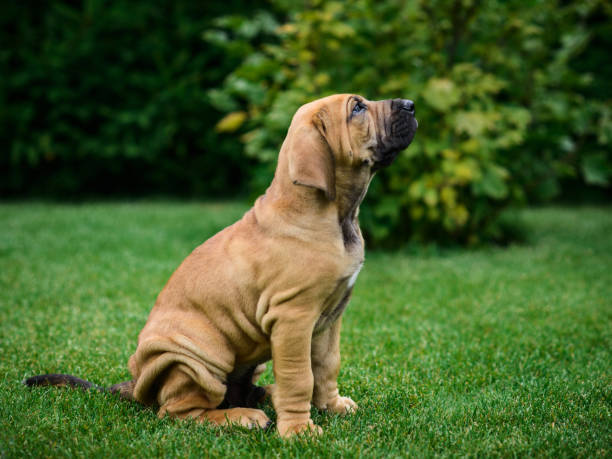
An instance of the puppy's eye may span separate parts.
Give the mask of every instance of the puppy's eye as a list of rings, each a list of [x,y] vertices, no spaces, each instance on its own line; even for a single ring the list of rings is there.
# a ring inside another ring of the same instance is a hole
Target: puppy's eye
[[[352,116],[357,115],[364,112],[367,108],[361,101],[357,101],[357,102],[352,111]]]

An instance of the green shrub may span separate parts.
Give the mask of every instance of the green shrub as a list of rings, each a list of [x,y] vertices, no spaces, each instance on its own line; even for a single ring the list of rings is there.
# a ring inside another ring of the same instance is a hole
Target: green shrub
[[[612,173],[612,67],[608,63],[612,40],[612,7],[606,1],[438,0],[356,0],[349,2],[314,0],[307,5],[279,0],[268,2],[204,2],[185,0],[152,3],[56,0],[49,2],[7,2],[0,16],[0,149],[0,195],[49,194],[73,197],[94,194],[163,193],[204,196],[237,194],[250,182],[252,194],[262,191],[271,179],[277,153],[294,111],[304,102],[336,92],[355,92],[372,99],[403,97],[415,99],[420,126],[414,144],[374,181],[360,217],[371,243],[392,244],[408,240],[471,243],[505,237],[497,216],[509,205],[549,200],[563,192],[566,198],[576,191],[598,189],[608,198]]]
[[[0,190],[2,194],[47,193],[71,196],[86,193],[128,193],[147,192],[199,194],[233,194],[246,180],[249,165],[244,163],[241,146],[237,139],[219,135],[212,129],[222,114],[213,108],[206,93],[209,88],[218,85],[229,71],[239,63],[223,49],[204,43],[201,35],[216,15],[244,8],[243,2],[230,1],[221,3],[180,0],[169,2],[136,2],[127,0],[74,2],[57,0],[48,2],[4,2],[0,19],[0,40],[3,45],[0,54],[0,148]]]
[[[576,177],[609,188],[611,158],[609,150],[612,125],[609,88],[602,98],[588,91],[602,80],[582,61],[593,56],[589,47],[610,35],[610,6],[603,2],[545,2],[454,0],[415,1],[411,2],[366,0],[347,2],[318,0],[309,9],[278,0],[275,9],[286,12],[287,21],[275,27],[270,15],[228,16],[217,19],[205,36],[209,43],[235,50],[239,43],[248,43],[255,48],[243,46],[240,65],[210,95],[216,107],[230,114],[217,126],[222,131],[241,133],[247,154],[261,162],[254,181],[260,189],[269,181],[278,150],[294,111],[303,103],[328,94],[342,92],[359,93],[371,99],[401,97],[415,99],[419,129],[412,145],[400,155],[396,163],[374,180],[360,218],[372,243],[389,244],[409,240],[437,240],[474,244],[482,240],[504,238],[497,217],[506,206],[531,200],[548,200],[559,192],[559,181],[566,177]],[[600,65],[608,59],[600,54]]]

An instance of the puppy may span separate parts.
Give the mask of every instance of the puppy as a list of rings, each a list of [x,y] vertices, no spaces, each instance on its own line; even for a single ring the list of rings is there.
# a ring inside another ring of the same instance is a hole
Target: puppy
[[[158,414],[222,424],[235,423],[250,427],[267,427],[270,421],[263,411],[254,408],[267,391],[277,413],[277,431],[284,437],[304,432],[318,433],[322,430],[310,420],[310,405],[342,415],[357,409],[356,402],[339,394],[337,381],[340,365],[339,343],[342,314],[349,301],[354,284],[364,261],[364,243],[358,222],[358,210],[375,172],[391,164],[399,152],[411,143],[417,128],[413,101],[401,99],[369,101],[360,96],[343,94],[328,97],[303,105],[294,116],[279,155],[276,173],[270,186],[243,218],[200,245],[182,262],[159,295],[128,364],[133,380],[110,387],[113,392],[147,405],[158,405]],[[102,388],[68,375],[41,375],[24,381],[29,385],[68,385],[87,388]],[[275,384],[264,389],[254,385],[268,359],[273,361]]]

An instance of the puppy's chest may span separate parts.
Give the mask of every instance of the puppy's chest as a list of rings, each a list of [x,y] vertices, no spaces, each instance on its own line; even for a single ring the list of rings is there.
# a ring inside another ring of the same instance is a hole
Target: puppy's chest
[[[347,275],[340,279],[338,287],[329,300],[329,306],[325,308],[315,325],[314,334],[320,333],[333,324],[342,314],[348,304],[353,287],[361,270],[363,265],[363,260],[349,270],[348,275]]]

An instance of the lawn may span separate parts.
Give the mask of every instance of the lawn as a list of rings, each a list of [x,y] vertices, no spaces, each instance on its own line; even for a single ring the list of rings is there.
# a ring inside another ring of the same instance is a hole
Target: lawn
[[[53,388],[25,388],[20,381],[28,376],[48,372],[68,372],[106,386],[129,378],[126,364],[156,296],[176,266],[196,245],[240,216],[247,207],[232,202],[214,204],[157,202],[72,205],[13,203],[0,206],[0,456],[133,457],[168,456],[272,457],[445,456],[612,456],[612,208],[549,208],[525,210],[518,215],[526,229],[528,241],[505,248],[492,247],[470,250],[407,250],[387,253],[370,251],[344,318],[342,341],[343,365],[339,380],[341,391],[359,403],[359,413],[344,418],[313,411],[314,421],[325,429],[322,437],[285,442],[273,432],[250,431],[238,428],[222,431],[206,425],[157,418],[154,410],[120,400],[110,394]],[[271,381],[270,367],[263,380]]]

